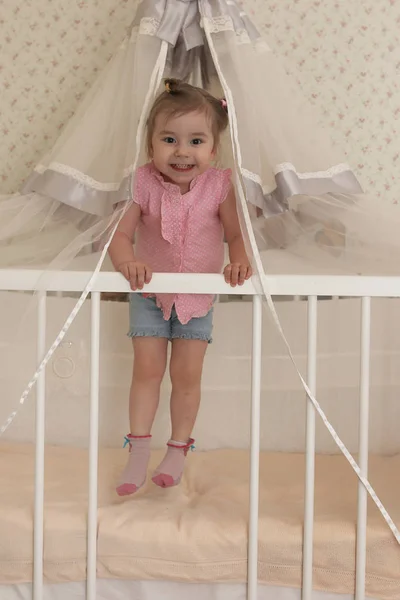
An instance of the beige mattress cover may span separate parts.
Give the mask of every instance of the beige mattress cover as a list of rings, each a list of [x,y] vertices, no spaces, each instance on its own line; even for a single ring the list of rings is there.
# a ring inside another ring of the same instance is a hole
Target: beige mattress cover
[[[122,499],[115,494],[114,488],[127,451],[101,448],[99,456],[98,578],[143,579],[208,582],[240,582],[246,580],[249,460],[247,452],[239,450],[195,452],[188,457],[185,475],[180,487],[162,490],[150,483],[135,496]],[[304,455],[263,453],[260,458],[259,580],[264,583],[295,587],[301,587]],[[88,458],[84,449],[48,446],[46,451],[44,559],[44,575],[48,583],[85,580]],[[316,456],[316,475],[314,567],[314,589],[342,593],[354,593],[357,481],[341,456]],[[0,584],[28,582],[32,579],[34,446],[4,443],[0,447]],[[385,600],[398,600],[400,596],[400,547],[374,506],[370,504],[368,524],[367,594]],[[400,456],[370,458],[370,478],[400,528]],[[161,455],[157,450],[153,455],[151,467],[155,466]]]

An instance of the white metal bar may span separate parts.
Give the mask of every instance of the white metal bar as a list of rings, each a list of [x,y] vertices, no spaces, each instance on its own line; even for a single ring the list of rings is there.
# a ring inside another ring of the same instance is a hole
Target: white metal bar
[[[259,464],[260,442],[260,410],[261,388],[262,340],[262,297],[258,295],[253,297],[252,354],[252,384],[251,407],[250,474],[250,500],[249,523],[248,560],[248,585],[247,600],[257,600],[258,576],[258,529],[259,507]]]
[[[146,286],[146,290],[150,293],[187,293],[188,288],[193,293],[203,293],[241,295],[254,295],[258,293],[251,280],[247,281],[241,286],[233,288],[226,283],[223,276],[218,274],[162,273],[155,273],[153,277],[151,283]],[[44,289],[48,291],[75,292],[83,291],[93,273],[82,271],[61,271],[47,272],[46,277],[42,277],[43,272],[36,270],[0,270],[0,290],[21,290]],[[99,272],[93,285],[93,291],[125,293],[131,291],[129,284],[119,272]]]
[[[314,519],[314,495],[315,473],[315,410],[310,400],[307,397],[306,420],[306,463],[305,486],[304,526],[303,539],[303,569],[302,600],[311,600],[312,596],[313,576],[313,541]],[[308,359],[307,374],[307,382],[311,392],[314,396],[316,395],[317,359],[317,296],[310,296],[308,299],[308,330],[307,355]]]
[[[99,406],[99,368],[100,346],[100,292],[91,292],[91,343],[90,418],[89,455],[89,498],[88,502],[87,563],[87,600],[96,600],[97,532],[97,499],[98,477],[98,428]]]
[[[34,543],[33,576],[33,600],[43,600],[43,566],[44,544],[44,452],[45,430],[45,368],[40,374],[37,381],[36,398],[35,429],[35,486],[34,509]],[[37,347],[37,360],[39,364],[45,355],[46,347],[46,293],[42,291],[38,293],[38,324]]]
[[[400,277],[313,275],[266,275],[264,280],[272,296],[299,296],[364,297],[400,297]],[[226,294],[228,289],[231,295],[258,295],[258,281],[249,280],[242,286],[231,288],[225,282],[223,276],[216,274],[156,273],[145,291],[153,293],[186,293],[189,288],[192,293],[211,294]],[[0,290],[26,290],[43,289],[49,291],[63,291],[78,292],[84,289],[92,273],[88,271],[70,271],[48,272],[47,277],[40,279],[44,271],[34,270],[0,270]],[[112,292],[129,292],[129,284],[121,274],[113,272],[99,272],[93,285],[93,291]]]
[[[371,301],[369,297],[363,297],[361,303],[361,350],[360,373],[360,392],[359,415],[359,455],[358,459],[361,472],[364,477],[368,476],[369,415],[370,360],[371,311]],[[359,481],[358,488],[357,538],[356,557],[356,600],[365,600],[366,551],[367,521],[367,492],[363,485]]]

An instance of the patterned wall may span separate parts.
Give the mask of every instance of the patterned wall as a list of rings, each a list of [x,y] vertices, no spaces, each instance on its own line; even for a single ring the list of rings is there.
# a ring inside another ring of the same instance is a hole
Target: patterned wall
[[[400,162],[400,140],[397,133],[400,110],[400,93],[396,79],[400,71],[400,0],[242,0],[242,4],[266,36],[272,48],[285,58],[287,70],[295,74],[304,93],[320,112],[323,124],[331,129],[333,140],[343,148],[365,187],[389,202],[396,202],[400,195],[400,185],[396,170]],[[80,99],[119,44],[131,19],[136,0],[0,0],[0,193],[15,191],[45,151],[52,145],[63,125],[73,113]]]
[[[324,125],[330,129],[333,139],[345,151],[349,162],[356,171],[365,189],[373,191],[377,196],[396,203],[400,196],[400,179],[397,175],[397,170],[400,166],[400,139],[398,135],[398,121],[400,117],[400,92],[398,82],[400,71],[400,0],[275,0],[252,0],[251,5],[255,15],[262,15],[259,24],[276,52],[285,56],[288,70],[297,75],[300,84],[307,98],[317,107]]]

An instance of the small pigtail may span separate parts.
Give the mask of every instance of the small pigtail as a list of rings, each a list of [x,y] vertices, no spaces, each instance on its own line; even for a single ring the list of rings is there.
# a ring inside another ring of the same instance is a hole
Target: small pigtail
[[[165,91],[170,94],[173,95],[179,92],[179,90],[180,82],[177,80],[172,78],[164,79]]]

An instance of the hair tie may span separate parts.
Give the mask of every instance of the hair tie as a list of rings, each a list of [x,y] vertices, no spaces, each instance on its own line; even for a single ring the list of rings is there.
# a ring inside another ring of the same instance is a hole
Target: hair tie
[[[167,93],[171,93],[171,88],[170,83],[169,81],[165,81],[165,90]]]
[[[223,98],[220,100],[222,108],[227,112],[228,112],[228,106],[227,102],[225,98]]]

